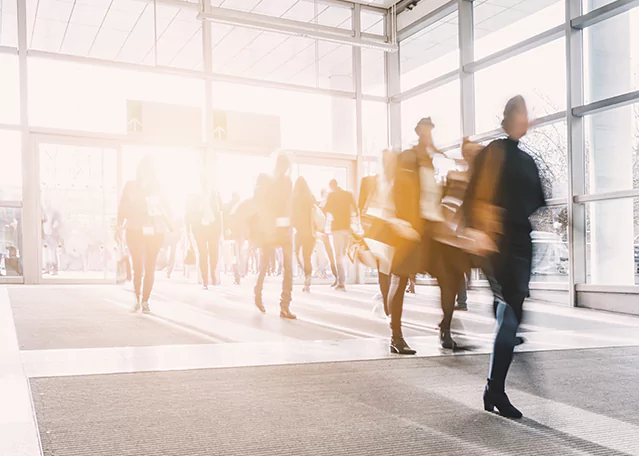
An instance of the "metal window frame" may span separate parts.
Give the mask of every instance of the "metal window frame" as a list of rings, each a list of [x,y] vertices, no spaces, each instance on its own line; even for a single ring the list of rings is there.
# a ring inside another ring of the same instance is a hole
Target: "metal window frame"
[[[434,10],[428,14],[418,19],[414,22],[403,28],[397,32],[398,41],[402,41],[417,33],[427,27],[436,23],[457,10],[459,0],[452,0],[447,3]],[[398,15],[401,11],[398,7],[397,11]]]
[[[573,116],[582,117],[588,115],[611,110],[617,108],[633,104],[639,100],[639,90],[611,97],[598,101],[578,106],[572,109]]]
[[[617,0],[612,2],[587,13],[570,20],[570,24],[573,29],[582,30],[606,20],[629,11],[634,8],[639,6],[639,0]]]
[[[639,189],[629,189],[627,190],[620,190],[616,191],[606,192],[591,194],[585,194],[574,196],[573,199],[574,203],[579,204],[583,204],[595,202],[616,200],[619,199],[628,199],[639,198]]]

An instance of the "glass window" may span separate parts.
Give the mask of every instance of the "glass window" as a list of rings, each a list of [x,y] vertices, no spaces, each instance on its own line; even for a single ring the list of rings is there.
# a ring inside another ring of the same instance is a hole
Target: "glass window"
[[[557,40],[477,72],[475,76],[476,88],[476,128],[478,132],[488,131],[499,128],[503,115],[503,110],[507,100],[518,94],[523,95],[527,102],[529,111],[532,118],[542,117],[565,109],[566,99],[565,38]],[[540,68],[547,69],[540,72]]]
[[[362,101],[363,137],[363,154],[370,156],[378,156],[383,149],[387,147],[389,143],[388,132],[388,106],[386,103],[367,101]]]
[[[537,0],[533,1],[511,0],[476,0],[473,4],[474,8],[473,15],[475,39],[475,59],[480,59],[564,23],[565,13],[565,0]]]
[[[29,58],[30,123],[35,126],[109,133],[123,134],[127,133],[127,100],[138,100],[202,108],[204,99],[204,81],[171,75],[118,69],[37,58]]]
[[[22,276],[22,210],[19,208],[14,208],[2,207],[0,204],[0,277],[7,276]]]
[[[233,193],[237,193],[242,200],[252,197],[257,178],[262,173],[270,173],[273,169],[273,158],[269,156],[259,156],[234,153],[219,153],[216,157],[216,166],[217,183],[221,196],[224,201],[229,201]]]
[[[220,28],[214,25],[218,31],[213,33],[213,72],[242,77],[300,85],[347,91],[353,91],[352,62],[352,47],[331,42],[321,41],[309,38],[262,31],[242,27]]]
[[[401,90],[405,91],[458,68],[459,64],[458,19],[458,15],[456,11],[440,21],[416,33],[400,43]]]
[[[568,227],[568,220],[567,207],[563,205],[543,208],[536,212],[531,219],[533,230],[531,234],[533,245],[533,254],[531,282],[567,282],[569,270]]]
[[[401,108],[402,114],[402,147],[406,148],[415,143],[417,139],[414,129],[418,121],[424,117],[431,117],[435,126],[433,133],[435,144],[442,146],[461,139],[461,127],[460,84],[457,80],[430,91],[419,95],[402,102]]]
[[[20,95],[19,84],[18,57],[14,55],[0,54],[0,73],[1,77],[0,90],[0,123],[16,124],[20,124]]]
[[[349,167],[325,166],[305,164],[294,165],[293,180],[296,180],[298,176],[303,176],[306,180],[313,194],[319,202],[321,198],[322,191],[329,188],[329,183],[332,179],[336,179],[339,186],[345,189],[353,190],[351,181],[349,178]]]
[[[0,167],[2,170],[2,179],[0,179],[0,201],[18,201],[22,199],[22,173],[21,150],[21,133],[17,131],[6,131],[0,130]]]
[[[561,121],[553,124],[530,130],[520,143],[523,150],[527,152],[534,158],[539,170],[540,175],[546,198],[552,198],[567,197],[568,193],[568,169],[567,146],[567,130],[565,121]]]
[[[639,89],[639,8],[635,8],[627,12],[589,27],[585,29],[584,50],[585,96],[586,103],[595,102],[610,97],[619,95]]]
[[[586,261],[587,283],[599,285],[635,285],[639,283],[639,198],[630,198],[605,201],[599,201],[586,204]]]
[[[363,33],[375,34],[385,36],[385,26],[384,15],[382,14],[370,11],[365,10],[361,12],[361,29]]]
[[[615,1],[616,0],[582,0],[583,2],[583,13],[585,14],[600,7],[607,5]]]
[[[639,103],[585,116],[586,134],[586,192],[592,194],[639,188]]]
[[[4,46],[17,47],[17,0],[5,0],[0,2],[0,45]]]
[[[215,108],[250,113],[274,115],[280,118],[281,148],[295,150],[356,154],[355,117],[355,100],[348,98],[276,89],[227,83],[213,82],[213,100]]]
[[[371,49],[363,48],[362,51],[362,89],[364,94],[380,96],[387,96],[386,84],[385,55],[384,51],[380,51]]]

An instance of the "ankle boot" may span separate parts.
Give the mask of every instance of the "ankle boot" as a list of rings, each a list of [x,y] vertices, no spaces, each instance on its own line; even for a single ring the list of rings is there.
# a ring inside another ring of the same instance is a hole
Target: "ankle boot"
[[[503,417],[518,419],[523,416],[519,410],[512,405],[506,393],[502,390],[492,389],[490,380],[489,380],[484,392],[483,399],[485,411],[493,412],[495,407]]]
[[[391,353],[399,354],[404,355],[412,355],[416,354],[416,350],[411,349],[406,342],[402,336],[392,337],[390,345],[390,349]]]
[[[452,338],[451,331],[448,329],[440,329],[440,344],[442,348],[447,349],[453,349],[457,348],[457,344],[456,343]]]

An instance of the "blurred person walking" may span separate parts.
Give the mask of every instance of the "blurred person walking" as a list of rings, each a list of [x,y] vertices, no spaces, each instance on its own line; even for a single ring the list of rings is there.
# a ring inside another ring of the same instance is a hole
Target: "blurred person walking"
[[[213,286],[218,284],[217,271],[219,260],[219,249],[222,233],[222,203],[218,194],[209,183],[207,176],[201,174],[201,188],[200,193],[191,197],[187,205],[185,217],[186,232],[195,240],[199,256],[199,267],[202,280],[202,288],[208,291],[209,275]]]
[[[346,291],[345,284],[347,276],[348,262],[347,249],[349,244],[351,233],[351,217],[358,209],[352,193],[341,188],[335,179],[332,179],[329,184],[331,192],[328,196],[326,203],[323,209],[325,213],[330,213],[333,219],[331,225],[331,230],[335,252],[338,276],[337,281],[336,290]]]
[[[416,354],[415,350],[411,349],[403,338],[402,329],[402,318],[404,297],[410,277],[422,272],[428,272],[434,275],[431,270],[431,259],[438,254],[434,252],[430,233],[433,224],[442,221],[440,204],[442,191],[435,178],[435,170],[432,157],[438,152],[433,143],[432,132],[434,125],[429,117],[419,120],[415,130],[420,140],[416,146],[401,153],[398,158],[398,166],[393,191],[393,196],[397,218],[414,231],[422,234],[420,242],[407,237],[398,239],[391,270],[393,277],[388,298],[391,315],[391,351],[400,354]]]
[[[256,212],[253,226],[257,244],[261,248],[259,272],[255,289],[255,305],[262,312],[266,312],[262,299],[263,285],[269,265],[269,258],[276,249],[281,249],[281,266],[283,270],[282,292],[280,302],[280,317],[287,319],[297,319],[296,315],[289,310],[292,299],[293,273],[292,268],[293,245],[292,232],[292,199],[293,187],[290,175],[292,167],[292,158],[287,154],[281,153],[277,156],[274,173],[270,178],[262,177],[256,196],[255,202]]]
[[[496,307],[497,329],[490,364],[489,375],[483,398],[485,411],[493,411],[495,407],[503,416],[521,419],[522,413],[512,405],[505,391],[505,382],[517,341],[517,331],[523,317],[523,302],[528,295],[532,262],[531,215],[546,204],[537,166],[532,158],[519,147],[519,141],[527,133],[529,126],[527,106],[522,96],[515,96],[506,104],[502,126],[509,137],[494,141],[478,155],[464,206],[469,228],[476,230],[481,253],[486,256],[502,295],[496,295]]]
[[[131,255],[133,267],[133,279],[135,295],[135,305],[132,311],[137,312],[141,308],[144,313],[150,313],[149,301],[154,283],[156,261],[166,233],[173,231],[170,209],[156,173],[155,163],[151,157],[144,157],[138,166],[136,180],[128,182],[124,187],[120,203],[118,208],[116,237],[120,240],[125,230],[127,245]]]
[[[397,231],[393,226],[395,214],[395,207],[392,194],[397,168],[397,152],[387,149],[382,152],[381,165],[382,173],[378,175],[368,176],[363,179],[360,187],[359,200],[359,209],[364,230],[364,239],[367,246],[377,261],[379,291],[373,299],[375,303],[373,310],[374,314],[381,301],[385,315],[390,318],[390,311],[388,299],[389,295],[391,280],[390,272],[397,235]]]
[[[330,264],[331,272],[334,278],[334,283],[330,286],[335,287],[338,285],[338,273],[335,261],[335,257],[334,250],[331,243],[331,239],[327,229],[322,233],[318,233],[318,238],[324,246],[326,256]],[[320,207],[324,209],[329,194],[326,189],[322,189],[321,194],[321,198]],[[327,224],[327,227],[331,224]]]
[[[316,202],[307,182],[301,175],[296,181],[293,189],[292,202],[292,223],[295,230],[295,257],[299,260],[300,251],[302,255],[302,265],[304,273],[304,283],[303,292],[310,293],[310,289],[312,278],[312,264],[311,259],[316,241],[316,227],[314,226],[313,213]]]

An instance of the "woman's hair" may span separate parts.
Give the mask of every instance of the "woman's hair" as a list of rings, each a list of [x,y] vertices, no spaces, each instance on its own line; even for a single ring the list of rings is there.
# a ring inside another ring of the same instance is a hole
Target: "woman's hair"
[[[294,185],[293,192],[293,196],[294,198],[299,197],[306,194],[311,194],[312,196],[312,193],[308,184],[304,177],[300,176],[299,176]]]
[[[526,109],[526,104],[525,100],[522,95],[518,95],[508,100],[503,113],[503,119],[501,124],[503,129],[507,130],[510,126],[516,113],[522,109]]]
[[[277,151],[275,155],[275,163],[274,174],[277,176],[286,174],[291,168],[293,163],[293,157],[291,153],[284,151]]]

